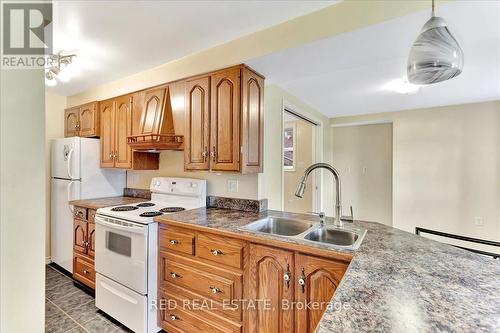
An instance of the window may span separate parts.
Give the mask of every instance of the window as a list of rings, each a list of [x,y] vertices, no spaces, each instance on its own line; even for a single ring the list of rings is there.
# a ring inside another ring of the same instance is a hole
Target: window
[[[296,153],[295,148],[296,147],[295,138],[296,128],[294,123],[293,125],[289,125],[284,127],[283,144],[283,167],[285,171],[295,171],[295,157]]]

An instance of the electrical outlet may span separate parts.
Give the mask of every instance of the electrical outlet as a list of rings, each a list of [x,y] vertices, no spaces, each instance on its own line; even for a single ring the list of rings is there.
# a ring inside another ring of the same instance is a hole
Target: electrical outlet
[[[230,192],[238,192],[238,180],[236,179],[228,179],[227,182],[227,191]]]
[[[483,226],[484,224],[483,217],[477,216],[478,217],[474,217],[474,224],[477,226]]]

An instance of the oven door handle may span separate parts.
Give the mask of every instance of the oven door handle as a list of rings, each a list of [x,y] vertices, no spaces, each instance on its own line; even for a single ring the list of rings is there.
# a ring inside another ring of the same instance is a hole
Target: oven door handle
[[[146,228],[148,227],[144,226],[144,227],[132,225],[130,224],[126,226],[106,221],[98,216],[96,216],[95,219],[95,223],[109,228],[123,231],[135,233],[140,234],[145,234]]]

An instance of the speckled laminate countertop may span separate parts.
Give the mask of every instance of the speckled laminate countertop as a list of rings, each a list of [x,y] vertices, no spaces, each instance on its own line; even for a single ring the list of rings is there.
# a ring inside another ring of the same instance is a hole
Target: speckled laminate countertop
[[[500,332],[500,261],[491,259],[400,230],[377,223],[357,221],[354,223],[368,229],[367,234],[359,249],[355,251],[343,249],[331,250],[354,256],[332,300],[334,304],[344,304],[343,308],[334,306],[326,310],[317,329],[318,333],[336,332]],[[332,249],[322,244],[316,245],[292,238],[258,234],[240,230],[242,226],[268,215],[294,217],[313,221],[317,221],[314,216],[273,211],[256,213],[210,208],[200,208],[156,218],[159,223],[171,221],[193,227],[220,230],[241,236],[248,235],[277,240],[287,243],[300,243],[323,249]]]
[[[71,205],[93,209],[97,209],[105,207],[130,204],[147,201],[149,200],[143,198],[131,197],[119,196],[117,197],[109,197],[92,199],[76,200],[70,201],[69,204]]]

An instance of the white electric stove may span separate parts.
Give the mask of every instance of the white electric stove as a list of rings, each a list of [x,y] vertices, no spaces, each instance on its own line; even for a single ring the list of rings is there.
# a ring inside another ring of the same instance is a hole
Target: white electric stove
[[[96,216],[96,248],[95,255],[96,277],[96,306],[135,332],[145,333],[158,332],[156,304],[157,290],[157,260],[158,244],[157,239],[158,227],[153,218],[158,216],[206,206],[206,181],[197,179],[156,177],[152,179],[150,187],[152,194],[151,200],[140,203],[98,209]]]

